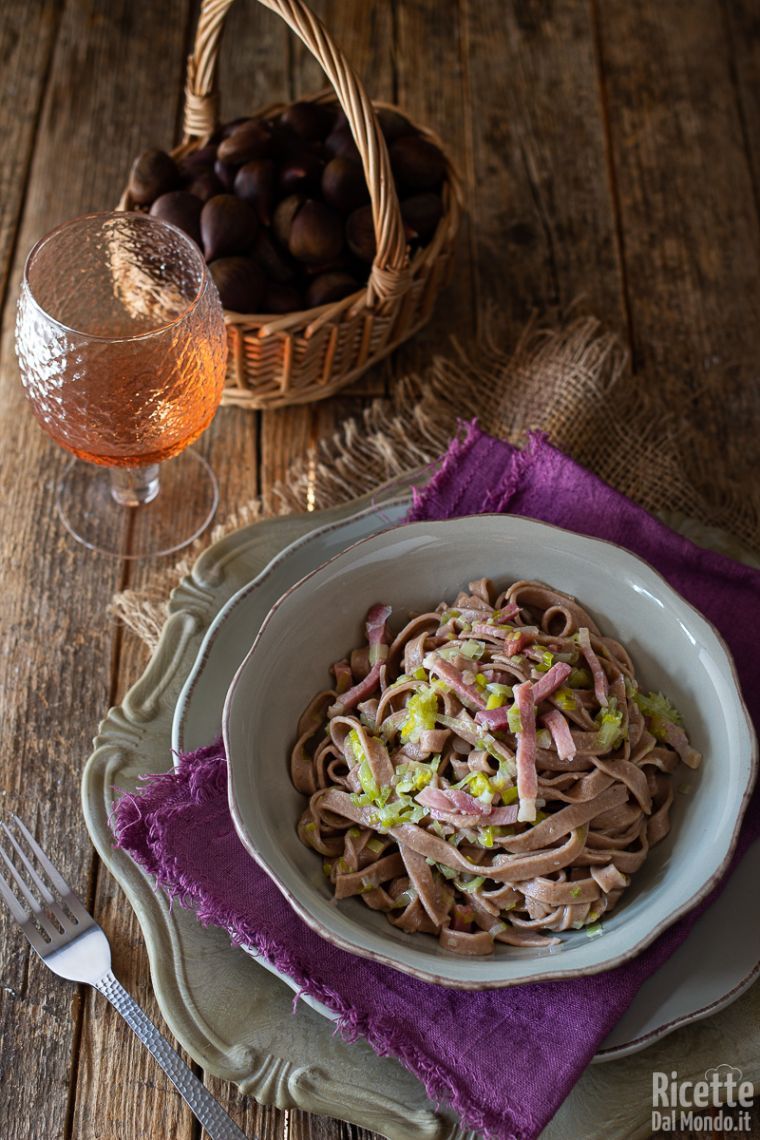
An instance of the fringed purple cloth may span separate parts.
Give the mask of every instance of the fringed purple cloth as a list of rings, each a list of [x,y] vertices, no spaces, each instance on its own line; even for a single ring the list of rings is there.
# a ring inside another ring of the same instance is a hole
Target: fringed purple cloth
[[[252,946],[338,1014],[340,1031],[348,1038],[365,1037],[380,1055],[394,1055],[423,1082],[432,1100],[451,1103],[466,1126],[500,1138],[530,1140],[541,1132],[645,980],[683,941],[703,907],[679,921],[633,962],[597,976],[479,993],[461,992],[428,984],[336,949],[310,930],[293,912],[269,878],[246,853],[234,831],[227,804],[226,762],[220,743],[181,758],[177,771],[151,778],[139,795],[124,795],[113,814],[117,840],[169,895],[194,910],[202,922],[226,928],[235,942]],[[429,487],[415,495],[411,520],[437,519],[482,512],[506,512],[529,516],[624,545],[650,562],[718,627],[732,650],[753,721],[760,723],[760,674],[755,665],[760,637],[760,573],[700,548],[672,531],[548,444],[541,436],[532,436],[524,452],[485,435],[473,424],[449,449],[441,469]],[[756,792],[742,830],[737,860],[760,831],[760,805]]]

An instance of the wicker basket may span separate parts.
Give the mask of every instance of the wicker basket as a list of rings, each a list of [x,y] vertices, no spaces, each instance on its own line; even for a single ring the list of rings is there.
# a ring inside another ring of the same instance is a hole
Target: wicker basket
[[[318,101],[338,100],[346,115],[360,153],[371,199],[378,250],[365,288],[339,302],[279,317],[225,312],[230,350],[224,402],[248,408],[273,408],[325,398],[349,383],[423,326],[430,317],[438,293],[447,279],[461,210],[460,181],[440,139],[431,130],[416,128],[445,154],[448,171],[443,190],[444,214],[430,243],[409,257],[386,145],[370,101],[356,75],[321,23],[301,0],[259,0],[282,17],[318,60],[333,87],[309,98]],[[203,0],[193,54],[189,57],[184,110],[184,141],[171,154],[177,159],[202,146],[218,125],[218,101],[215,90],[215,76],[223,21],[233,0]],[[253,116],[266,116],[284,109],[285,103],[254,111]],[[118,206],[122,209],[137,209],[126,190]]]

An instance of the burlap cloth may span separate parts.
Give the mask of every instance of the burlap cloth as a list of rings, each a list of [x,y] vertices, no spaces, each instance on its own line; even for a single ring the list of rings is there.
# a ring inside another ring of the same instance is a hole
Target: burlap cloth
[[[266,494],[241,505],[226,522],[188,550],[180,564],[157,572],[146,588],[116,595],[111,610],[151,648],[156,645],[166,617],[169,592],[204,547],[224,534],[258,519],[294,511],[315,510],[347,502],[394,478],[430,463],[443,452],[459,420],[477,416],[485,430],[518,442],[528,428],[544,430],[554,444],[628,496],[698,541],[731,554],[760,550],[760,481],[754,478],[734,482],[726,473],[747,467],[740,457],[731,457],[665,404],[657,384],[632,375],[621,344],[592,317],[579,317],[559,328],[530,328],[510,356],[488,330],[475,348],[452,343],[448,355],[434,358],[424,373],[406,376],[397,383],[390,398],[375,401],[361,417],[344,422],[338,432],[292,464],[285,479]],[[490,331],[498,327],[493,313],[485,324]]]

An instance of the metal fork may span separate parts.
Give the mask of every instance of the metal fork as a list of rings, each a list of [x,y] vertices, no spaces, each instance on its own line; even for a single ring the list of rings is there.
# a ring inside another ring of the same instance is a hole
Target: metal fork
[[[110,946],[107,937],[54,866],[20,819],[13,814],[16,835],[0,820],[0,826],[11,848],[10,855],[0,840],[0,894],[34,950],[53,972],[70,981],[92,985],[107,998],[153,1055],[205,1128],[211,1140],[247,1140],[243,1133],[193,1073],[112,973]],[[33,863],[30,853],[37,859],[38,869]]]

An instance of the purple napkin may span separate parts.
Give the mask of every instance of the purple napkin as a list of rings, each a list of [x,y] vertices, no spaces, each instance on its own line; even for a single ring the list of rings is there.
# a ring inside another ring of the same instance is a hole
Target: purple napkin
[[[150,778],[140,794],[122,796],[113,815],[117,840],[169,895],[195,910],[200,920],[227,928],[234,942],[250,945],[295,979],[301,988],[338,1013],[340,1030],[347,1038],[366,1037],[378,1054],[395,1056],[423,1082],[431,1099],[451,1103],[465,1125],[495,1137],[532,1140],[550,1119],[645,979],[682,943],[705,904],[675,924],[633,962],[603,974],[576,980],[531,984],[500,991],[467,993],[428,984],[336,949],[308,929],[242,847],[234,831],[227,804],[226,761],[220,743],[181,758],[177,771]],[[754,724],[760,723],[760,680],[754,663],[760,636],[760,573],[691,544],[534,434],[523,451],[485,435],[474,424],[449,448],[442,467],[429,487],[416,494],[410,520],[422,520],[485,512],[507,512],[534,517],[622,544],[644,557],[717,626],[733,652]],[[757,792],[749,806],[736,860],[760,831],[760,804]]]

